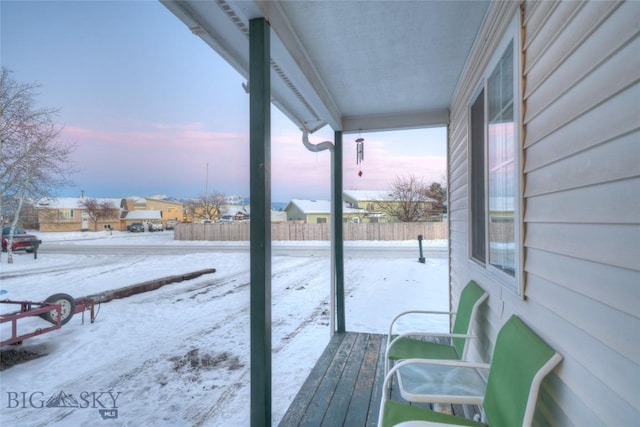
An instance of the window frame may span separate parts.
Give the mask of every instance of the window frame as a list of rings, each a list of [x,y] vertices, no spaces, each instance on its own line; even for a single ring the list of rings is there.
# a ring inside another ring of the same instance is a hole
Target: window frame
[[[522,139],[522,89],[521,85],[522,65],[520,50],[521,43],[520,36],[520,14],[515,14],[480,77],[476,89],[472,94],[467,104],[468,118],[468,159],[467,163],[469,184],[468,199],[468,258],[473,269],[479,270],[493,280],[518,295],[524,297],[524,291],[523,222],[524,217],[523,202],[523,191],[524,185]],[[489,139],[488,130],[489,100],[488,81],[503,57],[511,41],[513,52],[513,100],[515,183],[516,193],[514,197],[514,274],[512,275],[496,267],[491,264],[490,239],[489,225],[491,220],[489,209],[490,194],[489,189],[489,155],[488,151]],[[471,184],[473,177],[471,153],[473,144],[472,109],[481,94],[484,98],[483,142],[484,146],[483,156],[484,202],[484,260],[477,259],[474,255],[474,222],[472,208],[474,204],[474,197]]]
[[[73,220],[75,217],[74,209],[72,208],[62,208],[57,210],[58,221],[59,220]]]
[[[486,121],[486,107],[485,86],[483,83],[474,94],[469,105],[469,145],[468,149],[469,201],[469,258],[480,265],[486,265],[487,257],[487,224],[486,213],[487,209],[486,202],[486,129],[485,125]],[[475,119],[476,117],[476,107],[482,110],[477,112],[482,113],[481,147],[478,147],[480,141],[474,139],[477,131]],[[482,181],[480,190],[483,192],[477,201],[475,198],[476,182],[476,166],[481,166],[482,170],[478,172]],[[476,233],[475,226],[481,223],[484,227]],[[474,154],[479,153],[482,157],[480,163]],[[482,201],[482,212],[476,213],[480,204]],[[477,238],[483,239],[484,244],[478,245]]]

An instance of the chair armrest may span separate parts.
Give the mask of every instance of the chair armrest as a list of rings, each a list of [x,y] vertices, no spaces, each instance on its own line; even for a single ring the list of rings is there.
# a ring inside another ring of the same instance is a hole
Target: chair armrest
[[[425,332],[411,331],[413,332],[408,332],[397,335],[394,339],[394,342],[397,338],[414,336],[433,337],[456,338],[475,338],[478,336],[471,334],[459,334],[453,333]]]
[[[440,311],[418,310],[409,310],[411,311],[406,311],[399,314],[395,316],[390,325],[389,330],[388,337],[391,337],[393,334],[393,327],[399,319],[407,315],[411,314],[434,315],[446,315],[450,316],[456,314],[456,312],[444,311]]]

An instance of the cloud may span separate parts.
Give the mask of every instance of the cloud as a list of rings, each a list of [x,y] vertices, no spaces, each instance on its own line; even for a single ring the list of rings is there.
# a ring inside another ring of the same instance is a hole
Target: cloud
[[[85,183],[77,181],[110,181],[125,188],[134,185],[145,185],[149,192],[164,192],[166,185],[180,183],[182,189],[190,195],[196,195],[204,192],[208,166],[210,189],[217,188],[221,191],[229,184],[240,182],[248,182],[248,135],[208,131],[200,122],[186,125],[155,124],[136,131],[115,131],[107,129],[94,129],[75,127],[65,127],[64,136],[78,144],[73,158],[80,166],[82,170],[76,180],[80,186],[90,187],[90,183]],[[230,185],[237,189],[239,185]]]
[[[179,191],[175,196],[198,196],[206,190],[249,196],[249,132],[219,132],[207,129],[204,123],[195,122],[183,124],[161,123],[137,123],[134,129],[117,130],[68,126],[63,131],[65,137],[76,143],[77,147],[74,157],[83,170],[75,180],[84,189],[95,187],[126,194],[134,187],[137,194],[169,193]],[[446,172],[446,158],[433,154],[429,144],[436,143],[422,139],[400,138],[395,134],[386,139],[383,133],[365,135],[365,159],[360,166],[356,165],[354,134],[343,137],[343,187],[374,190],[388,188],[396,176],[414,174],[428,182],[439,181]],[[271,148],[271,171],[272,199],[285,202],[293,197],[328,199],[331,191],[331,154],[327,151],[315,153],[308,150],[302,144],[302,133],[292,125],[272,127]],[[315,144],[332,138],[333,132],[310,135],[310,141]],[[93,194],[93,196],[119,196],[123,194]],[[362,177],[358,176],[359,169],[363,171]]]
[[[364,160],[359,167],[356,163],[356,148],[355,143],[356,135],[343,136],[343,188],[378,190],[387,189],[397,176],[412,174],[423,178],[426,182],[439,181],[446,173],[446,157],[431,154],[437,144],[445,145],[446,141],[442,136],[435,140],[428,140],[418,131],[419,138],[399,138],[397,132],[387,134],[381,133],[366,135]],[[290,191],[286,197],[329,198],[331,187],[331,154],[327,151],[315,153],[308,150],[302,145],[301,132],[294,130],[280,132],[277,137],[272,137],[272,183],[275,191]],[[316,144],[327,140],[334,141],[326,135],[310,135],[310,142]],[[359,170],[363,170],[363,176],[358,175]],[[407,135],[412,136],[411,131],[405,131]]]

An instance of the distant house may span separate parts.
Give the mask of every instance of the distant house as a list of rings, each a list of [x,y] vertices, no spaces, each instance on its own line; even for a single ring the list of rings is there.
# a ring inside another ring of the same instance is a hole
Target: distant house
[[[120,228],[123,231],[128,229],[132,223],[137,222],[141,222],[145,224],[151,222],[155,222],[162,221],[162,211],[158,210],[135,210],[133,211],[123,212],[123,215]]]
[[[121,212],[120,203],[121,199],[111,198],[94,198],[100,204],[107,202],[113,206],[113,211],[111,215],[98,221],[98,225],[94,223],[86,209],[81,206],[83,202],[86,198],[69,198],[50,198],[42,199],[35,203],[34,207],[37,211],[38,215],[38,222],[40,231],[46,232],[61,231],[71,231],[113,229],[119,229]]]
[[[152,198],[145,198],[144,210],[156,210],[161,211],[163,226],[166,226],[166,220],[176,220],[180,222],[185,221],[185,207],[183,203],[166,199]]]
[[[292,199],[284,210],[287,214],[287,221],[300,221],[308,224],[325,223],[330,223],[331,202],[328,200],[312,200]],[[366,213],[364,209],[351,208],[345,205],[343,212],[343,220],[346,222],[361,222]]]
[[[221,207],[221,211],[220,215],[219,222],[231,222],[248,221],[250,218],[249,210],[244,206],[240,206],[235,205],[231,206],[225,206]]]
[[[389,219],[379,208],[381,201],[388,199],[390,196],[388,191],[380,190],[345,190],[343,193],[343,199],[348,207],[362,209],[366,211],[365,218],[365,222],[388,222]]]
[[[183,204],[175,201],[138,197],[118,198],[82,198],[48,198],[42,199],[35,203],[34,207],[37,212],[37,222],[41,231],[71,231],[111,229],[124,231],[133,222],[161,221],[166,227],[166,220],[173,219],[181,222],[184,218],[185,212]],[[105,218],[98,220],[98,224],[95,224],[88,212],[82,206],[83,200],[94,199],[100,204],[107,202],[113,206],[112,214]]]
[[[367,210],[363,220],[366,222],[390,222],[397,221],[397,218],[389,215],[390,206],[400,203],[400,200],[387,190],[350,190],[343,190],[343,199],[347,205],[352,208],[357,208]],[[435,200],[428,198],[422,202],[421,211],[426,213],[431,210]]]

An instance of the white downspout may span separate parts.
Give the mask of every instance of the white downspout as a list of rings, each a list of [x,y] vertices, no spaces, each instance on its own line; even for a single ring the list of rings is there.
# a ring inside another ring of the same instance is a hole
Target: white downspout
[[[326,141],[316,144],[310,143],[307,130],[303,130],[302,143],[310,152],[318,152],[328,150],[331,152],[331,192],[330,215],[332,221],[336,221],[335,214],[335,190],[334,181],[335,177],[333,172],[335,167],[334,151],[335,146],[331,141]],[[331,273],[330,288],[330,324],[331,336],[335,331],[336,286],[335,235],[334,225],[332,222],[330,229],[330,251],[331,255],[330,266]]]

